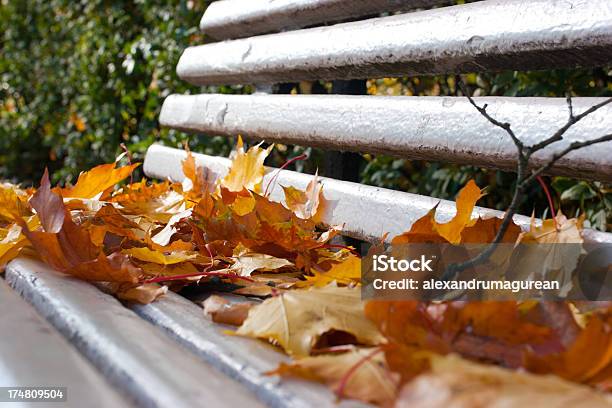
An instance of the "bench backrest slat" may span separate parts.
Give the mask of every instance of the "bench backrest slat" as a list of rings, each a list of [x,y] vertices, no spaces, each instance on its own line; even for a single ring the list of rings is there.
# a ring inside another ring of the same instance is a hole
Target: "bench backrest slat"
[[[410,75],[473,72],[514,69],[525,70],[583,66],[603,66],[612,64],[612,2],[605,0],[573,1],[525,0],[490,0],[480,2],[334,25],[209,44],[187,48],[178,63],[177,72],[182,79],[197,85],[217,84],[290,82],[299,80],[369,78]]]
[[[232,136],[239,135],[274,142],[322,147],[327,149],[387,154],[392,156],[448,162],[509,170],[516,169],[517,149],[504,131],[491,125],[485,118],[479,115],[466,99],[453,97],[382,97],[326,95],[232,95],[203,94],[199,95],[172,95],[165,100],[160,117],[161,125],[187,131]],[[487,98],[476,98],[479,104],[488,104],[490,112],[500,120],[514,122],[514,132],[526,143],[533,144],[551,136],[554,131],[567,121],[568,115],[565,98]],[[549,172],[553,174],[612,182],[612,142],[582,149],[569,155]],[[573,141],[598,137],[610,131],[607,118],[612,117],[612,106],[608,106],[579,122],[566,133],[564,139],[534,157],[532,161],[533,165],[543,164],[554,153],[566,147]],[[581,112],[604,99],[601,98],[575,98],[574,103],[575,112]]]
[[[303,0],[220,0],[210,4],[200,22],[200,28],[208,35],[219,40],[245,37],[290,29],[294,29],[366,16],[374,16],[378,14],[396,12],[441,5],[453,4],[453,0]]]

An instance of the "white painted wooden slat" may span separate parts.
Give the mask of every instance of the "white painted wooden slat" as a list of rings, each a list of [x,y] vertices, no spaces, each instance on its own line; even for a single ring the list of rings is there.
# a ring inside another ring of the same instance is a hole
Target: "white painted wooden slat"
[[[139,407],[227,407],[240,406],[257,407],[262,406],[254,395],[241,385],[227,377],[208,364],[200,360],[161,331],[126,308],[113,297],[102,292],[88,283],[60,275],[39,261],[20,257],[7,265],[6,278],[9,284],[29,302],[72,343],[119,389],[134,400]],[[85,401],[81,406],[88,406]]]
[[[323,221],[329,225],[344,225],[344,235],[373,242],[378,240],[387,232],[391,238],[409,229],[412,223],[424,215],[437,204],[436,218],[441,222],[450,220],[455,214],[455,202],[429,197],[327,178],[322,178],[324,197],[331,202],[323,216]],[[153,144],[145,155],[144,172],[151,177],[180,181],[184,179],[181,162],[187,156],[184,151]],[[304,190],[313,176],[286,170],[281,170],[276,183],[271,189],[270,197],[276,201],[282,201],[285,197],[281,186],[293,186]],[[197,164],[207,169],[211,175],[223,176],[227,171],[231,162],[226,158],[198,154],[194,154]],[[604,233],[591,230],[584,230],[585,240],[592,242],[612,242],[612,234]],[[502,212],[476,206],[473,215],[502,217]],[[529,226],[530,217],[516,215],[513,221],[524,227]],[[275,174],[275,169],[268,168],[262,185],[266,186]]]
[[[210,135],[241,135],[268,141],[319,147],[331,150],[344,150],[384,154],[399,157],[447,162],[508,170],[516,170],[517,150],[507,133],[489,122],[464,97],[392,97],[335,95],[243,95],[201,94],[197,95],[170,95],[164,102],[160,117],[161,125],[192,132],[204,132]],[[500,121],[511,123],[516,134],[527,145],[532,145],[549,137],[568,120],[568,108],[565,98],[530,98],[484,97],[475,99],[479,105],[488,104],[488,112]],[[551,170],[550,174],[612,182],[612,141],[571,153]],[[608,105],[574,125],[565,135],[563,140],[534,155],[531,162],[535,165],[543,165],[553,154],[577,140],[586,140],[612,133],[612,105]],[[603,98],[574,98],[573,103],[576,114],[604,100]]]
[[[218,40],[244,37],[338,21],[390,12],[403,11],[455,3],[447,0],[298,0],[221,0],[210,3],[200,23],[200,28],[208,35]]]
[[[0,278],[0,387],[66,387],[66,401],[52,405],[77,408],[85,406],[93,408],[120,407],[132,406],[122,399],[98,371],[65,339],[25,301],[7,285],[4,280]],[[32,406],[43,406],[38,403]]]
[[[604,0],[488,0],[479,2],[360,21],[221,42],[187,48],[178,62],[177,73],[183,79],[197,85],[241,83],[270,83],[303,80],[365,78],[412,75],[509,70],[557,69],[563,67],[590,66],[604,66],[612,64],[612,2]]]
[[[133,305],[132,309],[138,314],[155,325],[164,329],[175,339],[187,347],[206,361],[252,390],[264,402],[270,407],[301,408],[350,408],[365,407],[369,405],[350,401],[337,402],[335,395],[323,385],[311,382],[290,380],[280,381],[278,377],[266,375],[263,373],[276,369],[281,362],[287,362],[291,360],[279,350],[263,342],[247,338],[227,335],[224,331],[234,331],[235,327],[217,324],[204,317],[202,309],[190,301],[172,292],[155,302],[147,305]]]

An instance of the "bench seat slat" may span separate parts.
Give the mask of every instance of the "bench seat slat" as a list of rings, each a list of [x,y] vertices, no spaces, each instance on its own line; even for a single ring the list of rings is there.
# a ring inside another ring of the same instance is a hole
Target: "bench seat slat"
[[[209,365],[197,359],[194,355],[172,340],[163,332],[142,319],[111,296],[104,293],[88,283],[60,275],[39,261],[26,258],[18,258],[7,265],[7,281],[86,356],[114,385],[135,401],[137,405],[149,407],[240,406],[261,406],[253,394]]]
[[[148,305],[133,305],[132,309],[143,318],[164,329],[174,338],[226,374],[249,387],[264,402],[270,407],[303,408],[315,407],[324,408],[332,408],[367,407],[368,405],[346,400],[338,404],[334,395],[323,385],[310,382],[287,380],[280,381],[278,377],[265,375],[262,373],[276,369],[280,362],[287,362],[291,360],[279,350],[260,341],[224,334],[225,330],[234,331],[235,327],[217,324],[204,317],[202,309],[190,301],[174,293],[169,294]]]
[[[334,22],[358,17],[367,16],[388,12],[402,11],[454,3],[448,0],[289,0],[223,0],[210,3],[200,22],[200,28],[208,35],[218,40],[234,38],[239,38],[267,33],[299,28],[330,22]]]
[[[243,83],[269,83],[324,79],[372,78],[394,76],[508,70],[556,69],[563,67],[590,66],[604,66],[612,64],[612,3],[608,0],[573,0],[561,1],[539,0],[489,0],[480,2],[334,25],[260,36],[187,48],[179,60],[177,72],[182,79],[197,85]]]
[[[517,158],[516,148],[507,134],[490,123],[474,109],[466,98],[452,97],[399,97],[316,95],[236,95],[202,94],[198,95],[172,95],[165,100],[160,117],[161,125],[192,132],[203,132],[213,135],[242,135],[267,141],[320,147],[326,149],[376,153],[408,158],[448,162],[515,171]],[[518,137],[529,145],[548,138],[568,120],[568,110],[565,98],[519,98],[485,97],[475,99],[481,106],[488,103],[488,112],[501,121],[511,122]],[[612,182],[612,141],[573,152],[551,169],[551,174]],[[575,125],[566,134],[563,140],[534,155],[532,163],[540,166],[555,152],[565,148],[573,141],[599,137],[610,132],[609,119],[612,115],[612,105],[608,105]],[[573,103],[576,114],[605,99],[599,98],[574,98]]]
[[[324,222],[329,225],[344,225],[344,235],[372,242],[378,241],[384,233],[389,233],[389,238],[408,230],[413,222],[424,215],[438,203],[436,218],[441,222],[450,220],[455,215],[455,202],[408,193],[327,178],[322,178],[324,197],[332,202],[322,217]],[[185,151],[153,144],[147,151],[144,164],[144,172],[151,177],[180,181],[184,179],[181,162],[187,156]],[[282,201],[285,197],[281,186],[293,186],[304,190],[313,176],[292,171],[281,170],[276,183],[271,189],[270,197],[275,201]],[[228,171],[231,161],[226,158],[198,154],[194,154],[197,164],[205,168],[212,174],[222,176]],[[592,242],[612,242],[612,234],[589,230],[584,230],[585,240]],[[502,212],[476,206],[473,215],[502,217]],[[514,217],[515,222],[524,227],[529,226],[530,217],[518,215]],[[263,183],[264,188],[275,174],[275,169],[268,168]]]
[[[62,406],[75,408],[85,406],[96,408],[115,407],[119,408],[131,406],[120,397],[100,374],[87,361],[82,355],[47,322],[38,315],[32,306],[22,299],[8,285],[4,280],[0,278],[0,309],[2,313],[0,320],[0,331],[2,338],[0,342],[0,387],[30,386],[35,387],[49,386],[66,387],[66,400]]]

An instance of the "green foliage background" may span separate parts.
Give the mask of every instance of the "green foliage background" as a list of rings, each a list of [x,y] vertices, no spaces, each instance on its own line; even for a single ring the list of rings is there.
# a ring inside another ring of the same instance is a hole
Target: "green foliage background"
[[[198,88],[190,86],[176,77],[175,67],[182,50],[189,45],[207,41],[196,27],[206,6],[206,1],[184,0],[82,0],[0,0],[0,24],[2,28],[0,48],[0,177],[28,185],[36,184],[46,165],[51,170],[55,182],[67,182],[74,179],[79,172],[96,164],[112,161],[121,151],[121,144],[125,144],[137,160],[142,160],[147,147],[154,142],[177,146],[188,140],[192,150],[212,154],[228,154],[232,142],[222,137],[196,137],[159,127],[157,119],[164,97],[171,93],[217,92],[228,93],[250,93],[250,87],[224,87]],[[364,183],[451,199],[468,179],[474,177],[481,186],[489,186],[483,205],[503,209],[507,206],[513,181],[512,174],[438,163],[429,163],[366,154],[361,179]],[[543,96],[563,96],[568,88],[580,96],[612,95],[612,71],[601,69],[542,72],[511,72],[463,76],[479,95]],[[557,193],[556,199],[570,215],[583,210],[593,227],[610,230],[612,219],[612,192],[608,186],[562,178],[550,180]],[[368,93],[390,95],[456,95],[453,77],[389,78],[368,81]],[[541,189],[535,187],[521,209],[522,213],[542,215],[547,209]],[[275,166],[305,150],[301,147],[280,146],[270,164]],[[309,149],[312,158],[306,165],[298,163],[298,169],[312,171],[321,164],[321,152]],[[372,121],[386,121],[383,116]]]

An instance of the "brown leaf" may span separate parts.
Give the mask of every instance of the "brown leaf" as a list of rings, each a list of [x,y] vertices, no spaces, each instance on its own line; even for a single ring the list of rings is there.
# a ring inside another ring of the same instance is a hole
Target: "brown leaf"
[[[61,195],[54,194],[51,190],[48,171],[46,168],[44,174],[41,180],[41,185],[39,188],[30,200],[31,205],[35,209],[44,230],[49,233],[58,233],[62,228],[66,214],[66,212]]]
[[[204,314],[210,316],[214,322],[222,324],[227,324],[236,326],[240,326],[246,319],[250,310],[254,304],[250,302],[238,303],[233,303],[222,297],[217,295],[210,295],[203,303],[203,308]]]
[[[85,280],[115,282],[125,282],[136,283],[141,271],[129,262],[127,256],[117,253],[106,256],[100,247],[93,245],[88,230],[75,224],[64,206],[60,196],[51,191],[47,172],[44,174],[40,187],[30,202],[36,210],[44,231],[31,231],[25,222],[18,220],[23,232],[39,255],[47,264],[60,271]]]
[[[533,351],[527,354],[526,368],[537,373],[553,373],[569,380],[597,385],[597,384],[610,386],[610,376],[600,377],[600,374],[605,372],[609,373],[612,366],[612,314],[604,313],[603,315],[595,314],[590,318],[585,329],[579,334],[571,346],[566,351],[550,355],[536,355]]]
[[[168,290],[168,286],[161,286],[155,283],[148,283],[136,286],[123,284],[115,285],[112,290],[112,293],[122,300],[136,302],[142,304],[148,304],[156,300],[160,297],[166,294]]]
[[[322,287],[334,282],[341,285],[357,285],[360,283],[361,275],[361,258],[354,255],[349,255],[346,259],[340,262],[333,264],[329,270],[325,272],[321,272],[313,271],[313,276],[305,276],[306,281],[301,282],[296,286],[300,287],[313,286]]]

